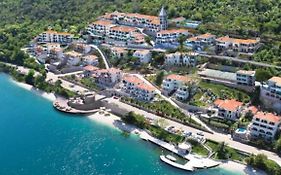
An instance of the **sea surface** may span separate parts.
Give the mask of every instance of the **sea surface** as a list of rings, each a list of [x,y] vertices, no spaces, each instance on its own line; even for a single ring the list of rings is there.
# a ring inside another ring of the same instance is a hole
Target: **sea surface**
[[[237,175],[237,173],[218,168],[193,172],[187,172],[175,169],[167,165],[160,161],[159,157],[161,153],[161,149],[150,143],[141,140],[136,136],[126,136],[119,131],[108,126],[97,123],[86,117],[78,116],[72,116],[61,113],[53,109],[51,102],[34,93],[20,87],[13,83],[9,76],[0,73],[0,175],[66,175],[170,175]]]

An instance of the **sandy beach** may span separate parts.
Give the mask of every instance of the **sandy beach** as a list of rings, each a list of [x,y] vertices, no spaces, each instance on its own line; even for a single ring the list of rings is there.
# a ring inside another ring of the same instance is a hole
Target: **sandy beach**
[[[106,115],[98,112],[94,114],[88,116],[88,118],[98,123],[100,123],[110,127],[113,128],[132,133],[140,133],[141,131],[141,130],[132,125],[125,124],[121,119],[121,118],[111,113],[108,113],[108,115]]]
[[[239,163],[232,161],[226,161],[228,162],[224,162],[218,167],[223,168],[234,172],[238,172],[242,174],[249,175],[266,175],[266,173],[260,170],[257,170],[249,166]]]
[[[42,96],[42,97],[51,101],[55,101],[56,99],[56,97],[54,93],[47,93],[41,90],[35,88],[31,85],[25,83],[19,82],[16,81],[11,78],[11,81],[18,86],[27,90],[31,91],[36,94]]]

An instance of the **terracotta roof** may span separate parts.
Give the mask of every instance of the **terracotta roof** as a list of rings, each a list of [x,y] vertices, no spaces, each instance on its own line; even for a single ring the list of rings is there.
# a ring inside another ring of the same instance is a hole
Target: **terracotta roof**
[[[156,33],[158,34],[167,34],[182,33],[188,33],[188,30],[184,29],[172,29],[168,30],[162,30],[159,32]]]
[[[279,116],[277,116],[271,113],[267,113],[259,112],[253,117],[257,118],[271,122],[277,123],[281,122],[281,117]]]
[[[217,38],[216,40],[220,42],[229,42],[241,44],[252,44],[257,43],[260,41],[257,39],[244,39],[230,38],[229,36],[225,36],[223,37]]]
[[[107,69],[101,69],[97,71],[100,73],[119,73],[122,71],[119,69],[114,68],[111,68]]]
[[[137,50],[133,53],[135,54],[136,53],[145,55],[150,53],[150,50]]]
[[[279,86],[281,86],[281,77],[273,77],[268,80],[269,81],[274,82]]]
[[[92,24],[105,26],[112,25],[112,21],[104,20],[99,20],[94,22],[92,22],[94,23]]]
[[[115,27],[111,27],[110,30],[112,30],[124,32],[131,32],[136,31],[136,28],[127,26],[113,26]]]
[[[255,75],[255,71],[239,70],[238,69],[237,73],[247,75]]]
[[[189,77],[174,74],[171,74],[167,76],[166,79],[176,80],[178,81],[187,82],[191,80],[188,78]]]
[[[145,83],[140,83],[142,84],[138,84],[137,87],[139,89],[150,91],[152,91],[156,90],[156,88],[152,86]]]
[[[136,76],[126,75],[128,76],[124,76],[123,79],[124,81],[132,83],[136,85],[139,84],[143,83],[143,81],[137,77]]]
[[[117,52],[118,53],[122,53],[127,52],[127,50],[121,47],[112,47],[111,50]]]
[[[230,111],[234,111],[236,110],[243,105],[243,103],[235,100],[236,99],[227,100],[229,99],[225,100],[224,100],[219,99],[215,100],[214,104],[220,108]]]
[[[257,107],[253,106],[251,106],[247,108],[247,111],[251,111],[254,115],[255,114],[259,111]]]
[[[209,33],[204,33],[206,34],[198,35],[197,38],[202,39],[207,39],[213,37],[214,37],[216,36]]]
[[[87,55],[83,57],[84,59],[91,60],[97,60],[99,58],[95,55]]]
[[[82,54],[75,51],[71,51],[64,53],[69,56],[78,57],[82,56]]]
[[[99,70],[99,68],[91,65],[88,65],[86,66],[82,69],[89,71],[94,71]]]

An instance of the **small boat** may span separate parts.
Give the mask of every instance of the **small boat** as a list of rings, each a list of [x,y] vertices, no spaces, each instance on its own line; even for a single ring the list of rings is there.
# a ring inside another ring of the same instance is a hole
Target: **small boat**
[[[170,155],[166,155],[166,158],[174,162],[177,160],[176,158]]]

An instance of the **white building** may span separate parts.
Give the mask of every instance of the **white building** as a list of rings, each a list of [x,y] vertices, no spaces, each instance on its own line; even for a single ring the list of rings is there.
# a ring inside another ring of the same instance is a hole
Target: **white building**
[[[111,47],[111,52],[113,57],[120,59],[121,58],[125,58],[127,56],[128,52],[127,50],[121,47]]]
[[[97,66],[99,64],[98,57],[95,55],[87,55],[83,57],[83,63],[86,65],[90,65]]]
[[[65,32],[58,32],[51,30],[49,30],[44,32],[38,36],[38,42],[45,43],[49,43],[49,42],[53,43],[57,43],[66,44],[71,43],[73,39],[73,35],[69,33]]]
[[[248,71],[244,70],[240,70],[236,72],[236,80],[238,85],[253,86],[255,86],[255,71]]]
[[[215,42],[216,36],[209,33],[207,33],[193,37],[187,39],[186,41],[186,45],[191,46],[191,47],[198,46],[202,48],[206,46],[210,46],[214,44],[215,44]]]
[[[151,60],[151,56],[152,56],[150,51],[148,50],[136,50],[133,54],[133,56],[139,58],[140,63],[149,63]]]
[[[103,69],[97,70],[95,74],[93,74],[93,77],[95,77],[97,82],[100,86],[112,87],[117,83],[121,81],[122,77],[122,71],[118,69],[114,68],[109,68],[111,69]]]
[[[133,37],[134,33],[138,32],[137,31],[137,28],[133,27],[125,26],[115,26],[110,28],[108,33],[107,34],[108,37],[115,40],[122,41],[129,41],[134,39]]]
[[[260,91],[260,99],[263,103],[266,106],[273,109],[278,112],[281,112],[281,77],[271,77],[267,82],[262,84]]]
[[[122,25],[135,26],[133,27],[143,28],[148,31],[151,32],[155,33],[161,30],[166,30],[168,26],[168,22],[167,15],[164,8],[162,8],[159,14],[159,16],[154,16],[146,15],[135,13],[122,13],[118,12],[108,13],[100,17],[100,19],[102,19],[114,21],[119,24]]]
[[[278,130],[280,126],[281,121],[281,117],[279,116],[273,115],[275,114],[269,113],[257,112],[254,116],[251,123],[248,128],[252,137],[257,138],[263,138],[269,140],[270,140],[274,139],[275,135]]]
[[[190,34],[188,32],[188,30],[182,29],[172,29],[170,30],[162,30],[158,32],[157,31],[156,39],[156,43],[162,44],[171,43],[169,44],[174,43],[178,43],[178,38],[182,35],[188,36],[186,35]]]
[[[170,66],[195,66],[197,61],[198,53],[192,52],[185,53],[175,52],[177,53],[166,54],[165,57],[165,65]]]
[[[240,116],[242,108],[243,103],[235,100],[236,99],[227,100],[229,99],[225,100],[217,99],[214,103],[215,106],[218,110],[218,117],[229,120],[233,120],[233,121],[237,120]]]
[[[166,76],[162,83],[162,87],[164,95],[165,94],[170,95],[175,92],[175,95],[178,100],[185,100],[188,98],[189,94],[188,82],[190,82],[190,79],[185,76],[184,76],[173,74]]]
[[[156,94],[156,88],[155,88],[152,86],[147,84],[137,77],[136,76],[128,75],[123,77],[123,84],[122,91],[129,94],[130,96],[131,97],[141,101],[149,101],[153,100]]]
[[[88,54],[91,50],[91,46],[83,43],[76,43],[74,46],[74,50],[83,54]]]
[[[68,51],[70,52],[66,52],[65,55],[65,56],[67,59],[68,64],[73,65],[71,66],[76,66],[81,62],[82,58],[82,54],[75,51]]]
[[[255,39],[241,39],[231,38],[228,36],[223,36],[225,37],[221,37],[217,39],[216,38],[216,42],[217,50],[221,51],[222,50],[231,50],[235,52],[250,53],[254,53],[258,48],[260,43],[260,39],[259,38]]]
[[[96,21],[92,23],[88,26],[88,32],[92,35],[104,35],[108,32],[110,28],[115,26],[112,21],[104,20],[100,20]]]
[[[83,70],[84,77],[90,77],[94,74],[95,74],[98,69],[99,71],[99,68],[91,65],[88,65],[84,67]]]

